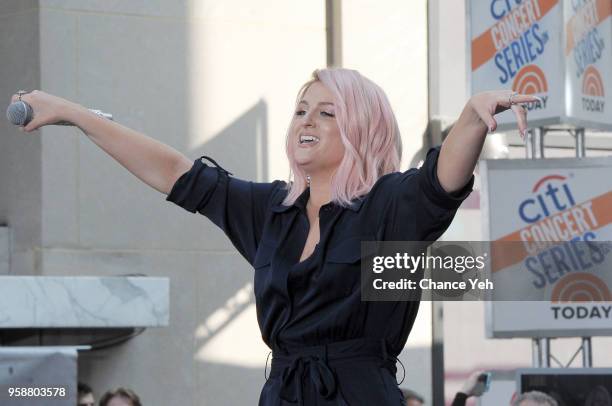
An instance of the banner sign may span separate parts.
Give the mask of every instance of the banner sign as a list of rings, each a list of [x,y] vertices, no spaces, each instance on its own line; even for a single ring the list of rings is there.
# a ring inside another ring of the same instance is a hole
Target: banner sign
[[[572,118],[574,123],[585,126],[612,123],[612,104],[608,102],[612,93],[612,16],[612,0],[574,0],[564,2],[564,49],[567,83],[568,116]]]
[[[495,285],[505,288],[494,290],[486,308],[487,332],[488,337],[524,337],[612,335],[612,270],[609,264],[612,250],[604,248],[612,238],[612,167],[612,158],[521,160],[489,160],[481,162],[483,231],[484,239],[491,241],[492,251],[491,277]],[[504,246],[504,252],[496,252],[495,245]],[[519,242],[507,249],[509,241]]]
[[[556,124],[569,124],[587,128],[612,129],[612,106],[608,103],[612,89],[612,0],[468,0],[466,4],[468,28],[468,74],[469,90],[471,94],[489,90],[507,89],[539,96],[544,102],[527,103],[529,126],[544,126]],[[516,120],[512,112],[508,111],[498,115],[498,129],[503,130],[516,128]]]

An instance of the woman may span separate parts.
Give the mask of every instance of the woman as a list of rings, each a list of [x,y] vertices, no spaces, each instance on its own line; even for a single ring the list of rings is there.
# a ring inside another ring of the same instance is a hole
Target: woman
[[[77,105],[41,92],[24,95],[23,99],[32,105],[35,115],[25,132],[61,120],[72,121],[98,145],[144,182],[168,195],[167,199],[190,211],[204,214],[222,229],[255,270],[255,292],[258,320],[264,341],[273,351],[271,370],[259,400],[259,405],[400,405],[404,401],[395,380],[395,358],[403,348],[417,313],[418,302],[361,302],[360,297],[360,242],[366,240],[435,241],[449,225],[459,205],[471,191],[473,180],[472,173],[488,130],[495,130],[494,114],[511,108],[515,112],[521,132],[526,129],[526,111],[518,103],[536,101],[535,97],[516,94],[510,91],[488,92],[472,96],[442,147],[431,149],[422,168],[399,172],[401,145],[397,123],[385,94],[378,86],[355,71],[343,69],[323,69],[315,72],[298,94],[295,113],[288,131],[286,147],[294,182],[251,183],[237,179],[210,159],[212,166],[199,159],[193,163],[175,150],[134,131],[100,118]]]

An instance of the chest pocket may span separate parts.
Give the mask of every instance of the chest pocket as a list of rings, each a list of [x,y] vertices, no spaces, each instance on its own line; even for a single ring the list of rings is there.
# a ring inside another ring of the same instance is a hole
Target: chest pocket
[[[332,296],[336,298],[345,297],[354,294],[359,294],[361,277],[361,258],[369,254],[361,252],[361,242],[374,240],[374,236],[355,236],[344,240],[329,249],[326,255],[319,277],[319,284],[322,290],[323,294]]]
[[[271,264],[276,251],[278,247],[270,243],[261,241],[253,261],[254,275],[254,292],[256,300],[258,304],[257,309],[258,319],[260,316],[260,311],[261,307],[266,305],[269,301],[273,299],[271,296],[271,289],[268,288],[272,282]]]

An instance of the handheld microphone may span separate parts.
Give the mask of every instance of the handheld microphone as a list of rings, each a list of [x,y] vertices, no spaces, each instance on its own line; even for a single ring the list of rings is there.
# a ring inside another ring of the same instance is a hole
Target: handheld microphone
[[[13,103],[8,106],[6,113],[8,120],[13,124],[19,126],[25,126],[33,119],[33,111],[30,105],[22,100]],[[106,119],[113,120],[112,114],[105,113],[99,110],[91,109],[88,110]],[[73,122],[61,121],[52,124],[55,125],[74,126]]]

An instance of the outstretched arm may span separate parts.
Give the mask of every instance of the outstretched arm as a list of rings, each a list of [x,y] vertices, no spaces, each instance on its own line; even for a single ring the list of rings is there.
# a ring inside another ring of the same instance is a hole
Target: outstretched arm
[[[509,90],[478,93],[467,102],[460,116],[442,145],[437,168],[437,175],[443,189],[450,193],[460,190],[465,186],[471,177],[480,154],[488,131],[493,132],[497,128],[497,124],[493,116],[508,109],[512,109],[516,115],[519,131],[523,137],[527,129],[526,109],[520,103],[534,102],[542,100],[536,96],[518,94]]]
[[[32,121],[23,128],[27,132],[31,132],[43,126],[61,121],[69,121],[77,126],[95,143],[129,171],[145,183],[162,193],[169,194],[173,185],[180,176],[191,168],[193,162],[173,148],[143,134],[112,121],[102,118],[77,104],[41,91],[34,91],[21,97],[32,107],[34,114]],[[16,101],[17,96],[13,96],[12,101]]]

